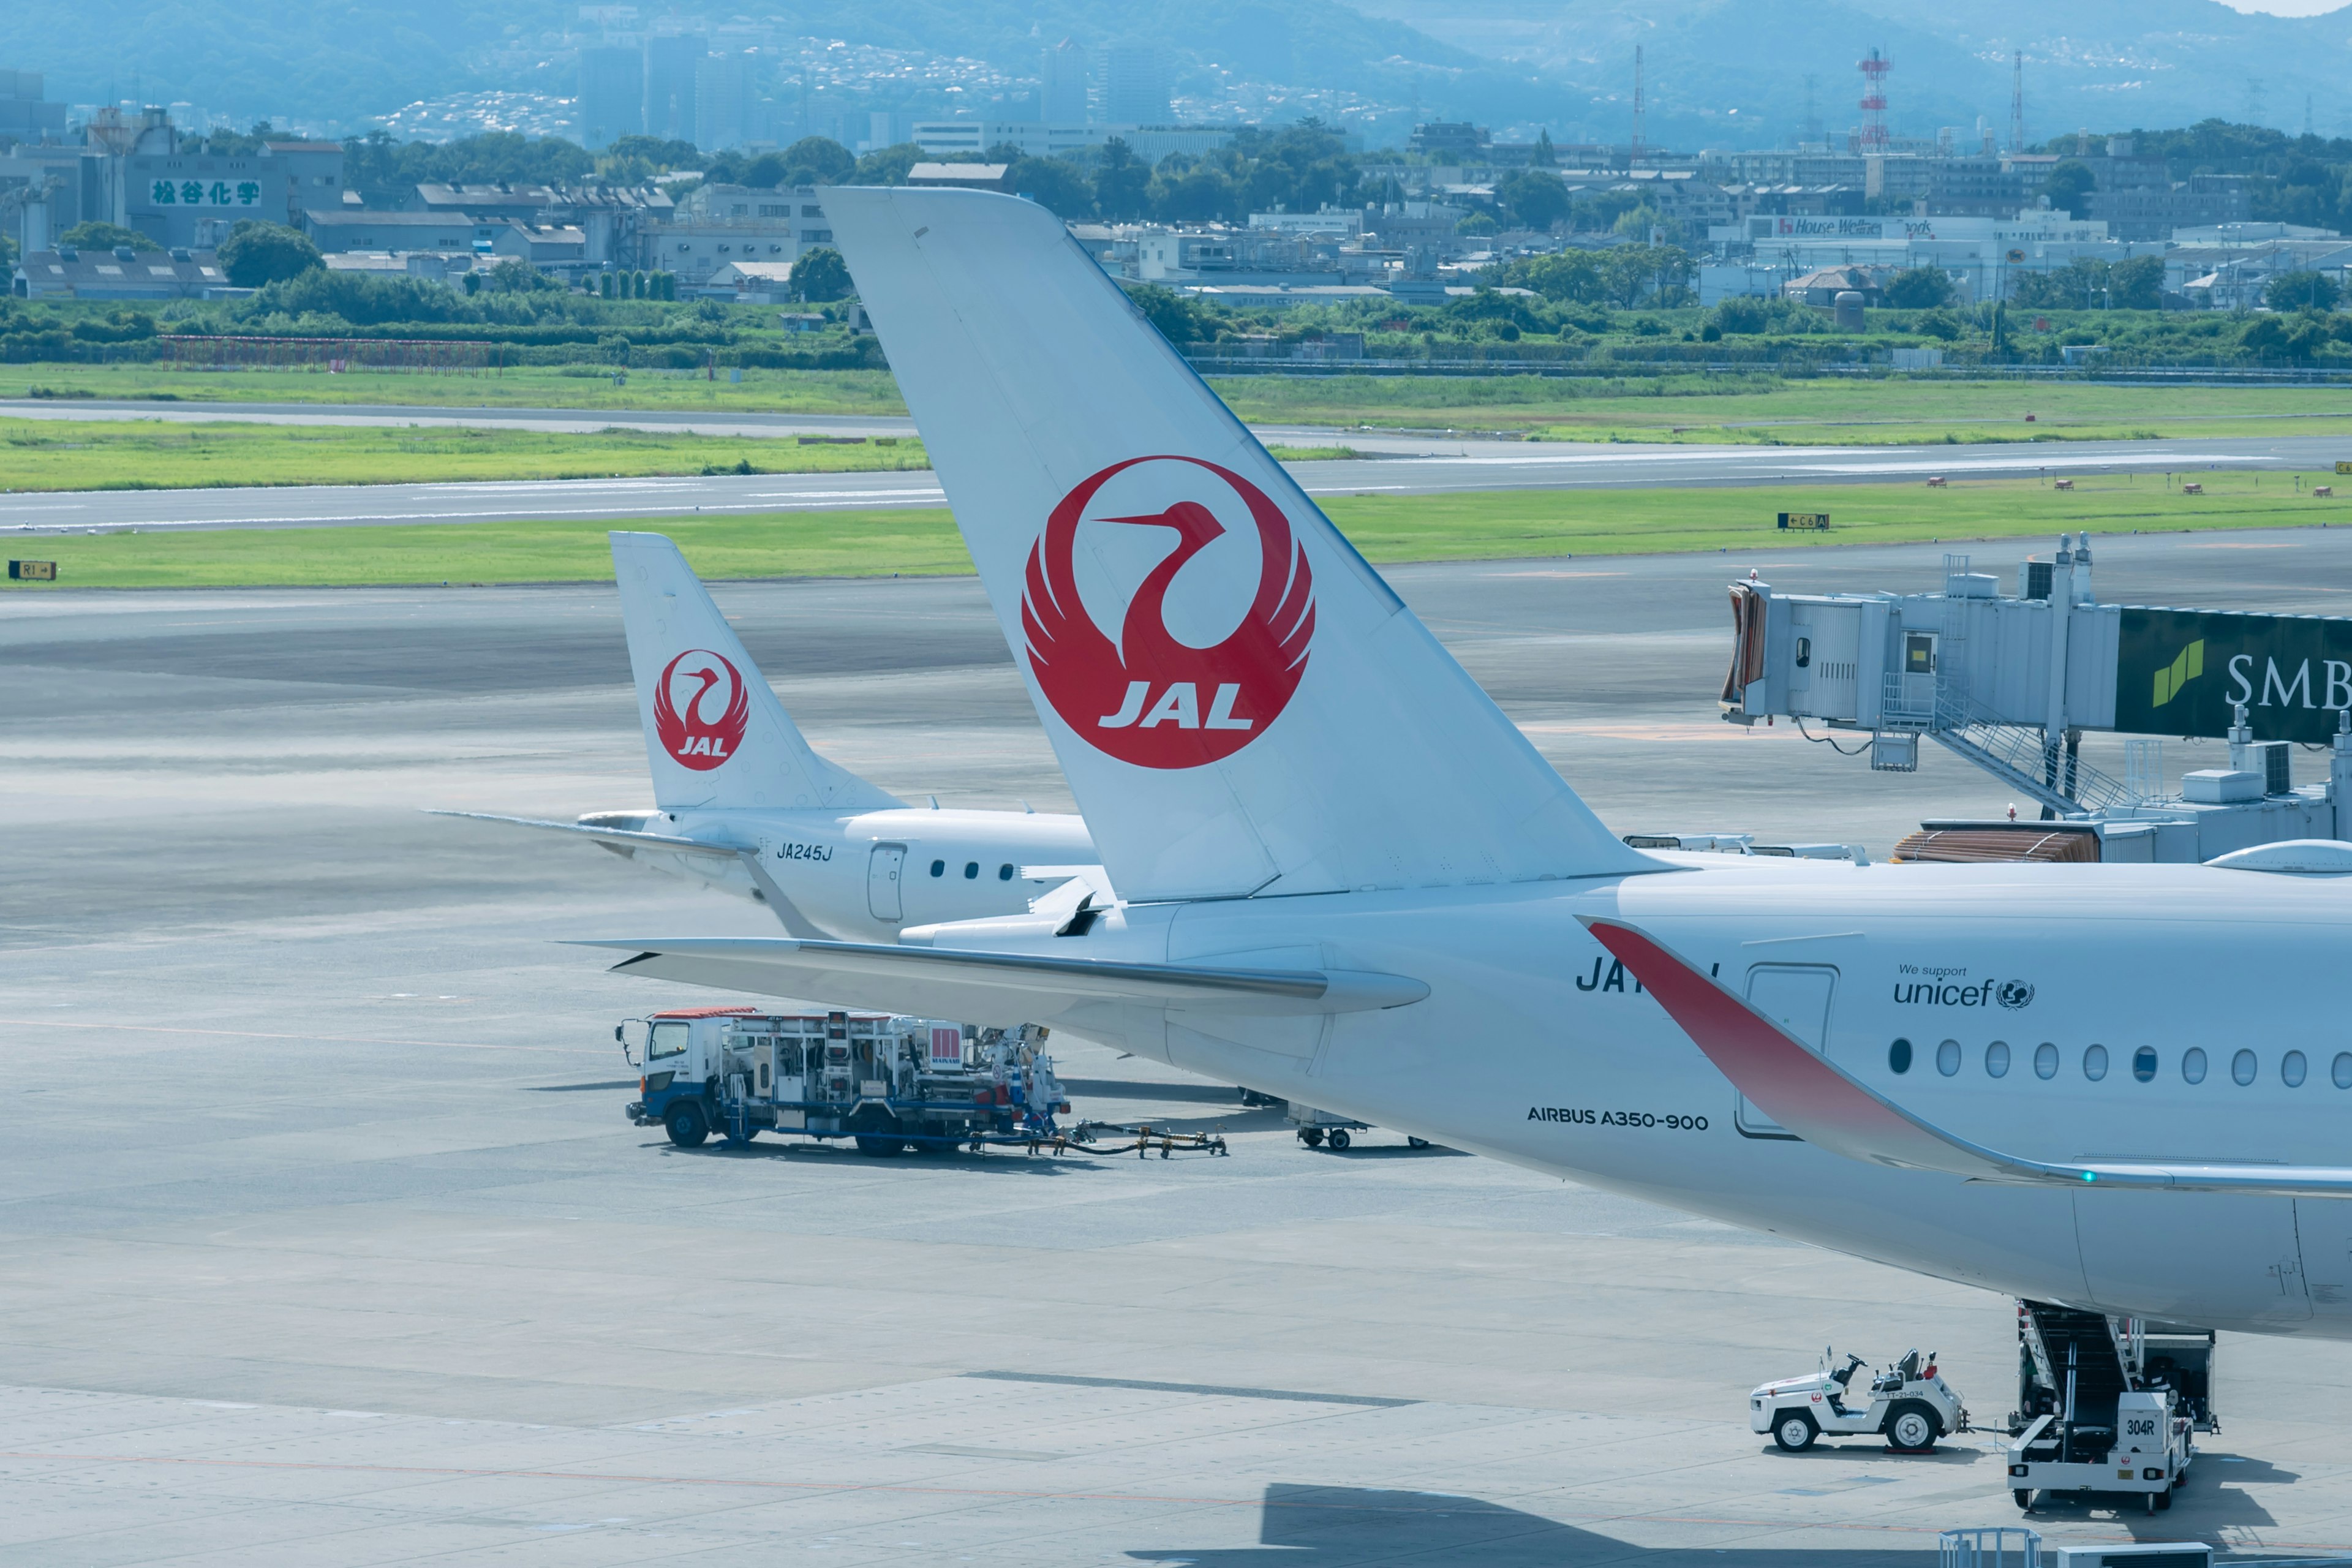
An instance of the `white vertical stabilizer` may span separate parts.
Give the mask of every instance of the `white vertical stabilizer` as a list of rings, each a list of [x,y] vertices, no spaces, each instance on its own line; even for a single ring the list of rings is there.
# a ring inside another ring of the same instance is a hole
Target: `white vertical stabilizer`
[[[899,806],[903,802],[814,752],[671,541],[658,534],[614,531],[610,538],[656,804],[663,808],[875,809]]]
[[[1045,209],[1014,197],[958,190],[833,188],[825,211],[1111,879],[1130,900],[1509,881],[1661,868],[1612,835]]]

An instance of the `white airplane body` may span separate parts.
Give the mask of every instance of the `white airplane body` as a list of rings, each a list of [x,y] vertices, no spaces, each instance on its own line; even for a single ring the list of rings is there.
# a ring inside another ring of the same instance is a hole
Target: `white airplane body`
[[[611,535],[656,806],[586,814],[572,823],[449,812],[585,838],[634,861],[766,904],[792,935],[892,942],[903,927],[1046,909],[1072,910],[1090,893],[1109,896],[1083,820],[1068,814],[916,808],[819,756],[807,743],[671,541],[656,534],[617,532]]]
[[[2339,1048],[2339,972],[2352,943],[2352,878],[2222,866],[1899,866],[1638,854],[1612,837],[1041,208],[977,192],[835,190],[826,207],[1121,901],[1080,921],[1034,912],[902,929],[898,942],[631,941],[621,971],[769,994],[813,994],[984,1024],[1046,1023],[1184,1068],[1562,1176],[2000,1292],[2247,1331],[2352,1338],[2352,1041]]]

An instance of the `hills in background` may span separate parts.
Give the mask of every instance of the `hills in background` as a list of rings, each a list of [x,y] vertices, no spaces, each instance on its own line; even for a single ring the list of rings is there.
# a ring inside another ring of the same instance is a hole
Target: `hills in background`
[[[1893,58],[1890,122],[1899,137],[1956,125],[1970,139],[1979,115],[2006,141],[2011,48],[2025,50],[2028,136],[2184,124],[2214,116],[2301,131],[2307,97],[2321,135],[2352,132],[2352,105],[2339,87],[2352,63],[2352,8],[2305,19],[2241,14],[2213,0],[1950,0],[1932,9],[1895,0],[1051,0],[1030,5],[1002,0],[874,0],[863,5],[731,0],[708,8],[712,27],[769,23],[779,35],[989,62],[1003,78],[1031,78],[1045,44],[1146,40],[1170,51],[1178,94],[1198,101],[1263,102],[1276,119],[1328,100],[1391,141],[1417,118],[1472,119],[1508,132],[1548,127],[1557,140],[1624,141],[1630,128],[1633,47],[1645,50],[1648,142],[1677,147],[1766,145],[1792,139],[1804,118],[1809,74],[1819,123],[1835,139],[1857,120],[1855,59],[1874,44]],[[46,72],[53,98],[86,103],[129,96],[359,128],[415,100],[496,89],[569,97],[574,81],[567,49],[587,28],[576,0],[415,0],[398,6],[276,0],[22,0],[0,10],[0,65]],[[959,100],[984,112],[1019,111],[1018,86],[959,97],[886,75],[853,107],[936,113]]]

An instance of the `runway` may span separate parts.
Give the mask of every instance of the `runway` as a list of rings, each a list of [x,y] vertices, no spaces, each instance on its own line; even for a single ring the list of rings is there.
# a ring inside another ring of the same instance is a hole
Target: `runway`
[[[2325,473],[2352,444],[2318,437],[1878,447],[1700,446],[1449,440],[1271,426],[1256,432],[1272,445],[1345,445],[1377,456],[1285,465],[1310,496],[1452,493],[1528,489],[1557,489],[1784,484],[1793,487],[1913,480],[1938,475],[1957,479],[2249,469]],[[587,521],[701,513],[715,515],[942,506],[946,497],[930,471],[868,472],[194,489],[29,492],[0,495],[0,533],[60,531],[174,530],[480,522],[549,519]]]
[[[865,1161],[846,1152],[676,1151],[622,1121],[634,1075],[609,1043],[614,1021],[709,995],[623,978],[560,938],[639,933],[769,934],[759,910],[666,881],[593,849],[422,815],[430,805],[549,816],[643,803],[644,760],[611,590],[64,592],[13,600],[0,647],[12,712],[0,765],[16,829],[0,863],[0,995],[18,1110],[0,1157],[0,1563],[360,1565],[421,1560],[830,1562],[1599,1568],[1923,1568],[1942,1528],[2015,1521],[1990,1436],[1959,1437],[1924,1460],[1855,1443],[1784,1458],[1746,1429],[1747,1388],[1811,1369],[1825,1342],[1880,1360],[1930,1347],[1984,1423],[2007,1408],[2017,1352],[2008,1301],[1375,1132],[1345,1155],[1310,1152],[1213,1086],[1057,1038],[1083,1115],[1227,1128],[1230,1159]],[[1753,567],[1787,590],[1917,588],[1941,579],[1940,546],[1406,567],[1391,581],[1614,829],[1732,829],[1885,847],[1919,817],[2000,810],[2000,793],[1933,748],[1915,775],[1880,775],[1783,729],[1743,732],[1717,720],[1726,581]],[[1067,807],[1068,797],[976,583],[916,579],[720,585],[715,596],[819,749],[901,794],[955,805]],[[2221,1540],[2239,1561],[2352,1551],[2352,1346],[2232,1337],[2222,1355],[2224,1435],[2204,1440],[2193,1486],[2157,1521],[2061,1505],[2032,1521],[2052,1546],[2139,1538]],[[2335,614],[2352,606],[2352,535],[2303,531],[2102,540],[2102,598]]]

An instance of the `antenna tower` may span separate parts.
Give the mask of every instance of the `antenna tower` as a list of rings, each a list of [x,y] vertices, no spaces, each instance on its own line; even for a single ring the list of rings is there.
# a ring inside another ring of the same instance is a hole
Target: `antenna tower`
[[[1819,80],[1818,75],[1808,73],[1802,77],[1805,90],[1803,117],[1801,125],[1800,141],[1817,143],[1822,140],[1822,128],[1817,106],[1816,96]]]
[[[1885,118],[1885,79],[1892,65],[1874,45],[1857,67],[1864,80],[1864,92],[1859,102],[1863,116],[1859,150],[1865,155],[1885,155],[1889,150],[1889,138]]]
[[[2012,154],[2023,153],[2025,148],[2024,125],[2024,98],[2022,85],[2022,55],[2021,49],[2012,52],[2012,91],[2011,110],[2010,150]]]
[[[1643,46],[1637,44],[1635,51],[1632,124],[1627,166],[1629,172],[1640,166],[1643,155],[1644,105],[1643,60]]]

